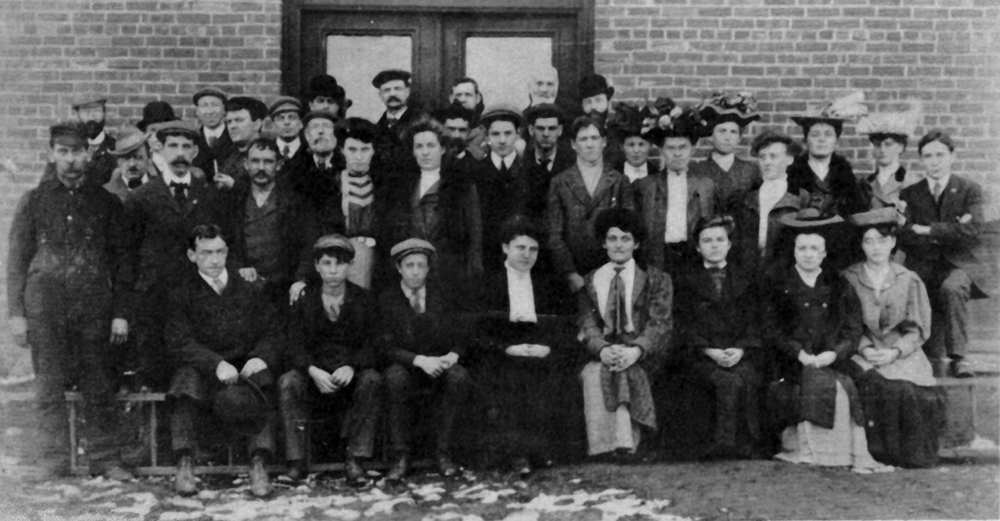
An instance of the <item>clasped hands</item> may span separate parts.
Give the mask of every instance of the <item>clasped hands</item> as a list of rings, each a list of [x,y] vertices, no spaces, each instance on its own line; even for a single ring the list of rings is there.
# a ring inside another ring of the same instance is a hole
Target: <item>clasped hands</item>
[[[704,349],[704,353],[720,366],[724,368],[730,368],[739,363],[744,355],[744,350],[741,348],[732,347],[727,349],[709,348]]]
[[[601,362],[607,366],[611,372],[617,372],[626,370],[638,361],[642,354],[642,350],[637,347],[627,346],[616,344],[603,348],[600,352],[600,356]]]
[[[804,350],[799,353],[798,359],[802,365],[808,367],[823,368],[830,365],[836,361],[836,353],[830,351],[826,351],[816,355],[807,354]]]
[[[549,355],[551,350],[548,346],[533,344],[520,344],[516,345],[512,345],[506,348],[505,352],[507,355],[519,357],[530,357],[543,358]]]
[[[898,348],[886,349],[877,349],[869,347],[862,350],[862,355],[866,361],[875,366],[882,366],[890,364],[900,358],[901,352]]]
[[[324,394],[330,394],[350,384],[353,379],[354,371],[351,366],[343,366],[330,373],[315,366],[308,367],[308,373],[321,393]]]
[[[423,370],[428,375],[434,378],[438,377],[457,363],[460,355],[450,351],[447,355],[437,357],[418,355],[413,359],[413,365]]]
[[[267,368],[267,364],[260,358],[253,358],[248,360],[241,370],[237,371],[236,367],[229,363],[223,360],[217,365],[216,372],[217,378],[226,386],[235,384],[240,376],[248,377],[258,372]]]

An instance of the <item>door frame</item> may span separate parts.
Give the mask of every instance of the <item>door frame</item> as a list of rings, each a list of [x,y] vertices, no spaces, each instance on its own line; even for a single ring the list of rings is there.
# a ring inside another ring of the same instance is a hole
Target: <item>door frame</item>
[[[281,91],[285,95],[299,95],[303,84],[301,61],[303,44],[301,30],[304,13],[320,12],[325,14],[382,12],[387,14],[402,12],[416,12],[439,13],[455,12],[498,13],[509,15],[567,15],[575,17],[577,22],[577,50],[575,77],[582,78],[593,71],[594,57],[594,0],[283,0],[282,7]],[[561,85],[560,89],[575,98],[577,85]]]

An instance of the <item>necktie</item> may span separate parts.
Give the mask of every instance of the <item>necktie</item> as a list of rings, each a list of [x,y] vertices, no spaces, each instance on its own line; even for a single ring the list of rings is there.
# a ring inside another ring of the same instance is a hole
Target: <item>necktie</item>
[[[499,170],[502,175],[506,175],[507,174],[509,170],[505,161],[501,159],[500,168]]]
[[[285,144],[282,150],[282,154],[283,156],[286,160],[290,158],[290,147],[286,144]]]
[[[207,140],[208,145],[211,149],[217,143],[218,139],[216,136],[209,136]]]
[[[938,182],[934,184],[934,187],[932,192],[935,202],[939,202],[941,196],[943,192],[943,187],[942,183]]]
[[[611,281],[606,308],[606,315],[605,319],[606,329],[610,327],[610,332],[618,336],[623,333],[627,324],[627,320],[625,300],[625,291],[624,282],[621,276],[624,267],[614,267],[615,274]]]
[[[398,118],[387,118],[387,124],[389,128],[393,128],[398,122]]]
[[[411,308],[418,314],[423,314],[424,310],[423,306],[420,301],[420,292],[414,290],[410,298]]]
[[[542,168],[547,171],[549,170],[549,166],[551,162],[552,161],[548,158],[541,158],[540,160],[539,158],[539,163]]]
[[[188,186],[187,184],[176,182],[170,182],[170,188],[172,189],[174,197],[179,206],[183,207],[186,203],[187,200],[186,193]]]
[[[715,290],[715,294],[717,298],[721,297],[722,292],[725,279],[725,271],[721,268],[712,267],[707,269],[712,279],[714,286]]]
[[[221,295],[227,285],[219,278],[217,277],[212,279],[212,283],[217,294]]]

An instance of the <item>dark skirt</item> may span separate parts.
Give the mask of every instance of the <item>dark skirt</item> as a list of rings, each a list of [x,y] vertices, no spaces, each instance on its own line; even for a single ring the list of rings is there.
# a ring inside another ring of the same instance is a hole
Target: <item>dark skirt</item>
[[[943,388],[922,386],[907,381],[886,379],[876,371],[870,370],[855,378],[866,418],[865,428],[870,454],[880,462],[901,467],[930,467],[936,465],[938,458],[938,440],[946,425],[946,393]]]
[[[712,435],[716,450],[723,450],[734,455],[747,457],[755,455],[760,448],[762,427],[760,396],[763,379],[754,365],[745,360],[730,369],[720,367],[714,361],[698,360],[693,365],[692,369],[699,386],[712,398],[714,406],[700,412],[711,417],[710,422],[714,427]]]

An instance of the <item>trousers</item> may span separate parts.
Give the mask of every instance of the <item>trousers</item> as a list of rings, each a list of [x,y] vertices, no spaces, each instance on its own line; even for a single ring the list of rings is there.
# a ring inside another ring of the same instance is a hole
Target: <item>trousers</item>
[[[413,408],[412,399],[416,390],[426,390],[431,393],[435,402],[435,448],[438,455],[449,454],[452,431],[461,406],[465,401],[471,391],[472,384],[469,374],[465,368],[458,363],[436,378],[432,378],[417,367],[405,367],[399,364],[393,364],[384,371],[387,392],[391,449],[397,454],[408,454],[411,450],[411,432],[413,421]]]

